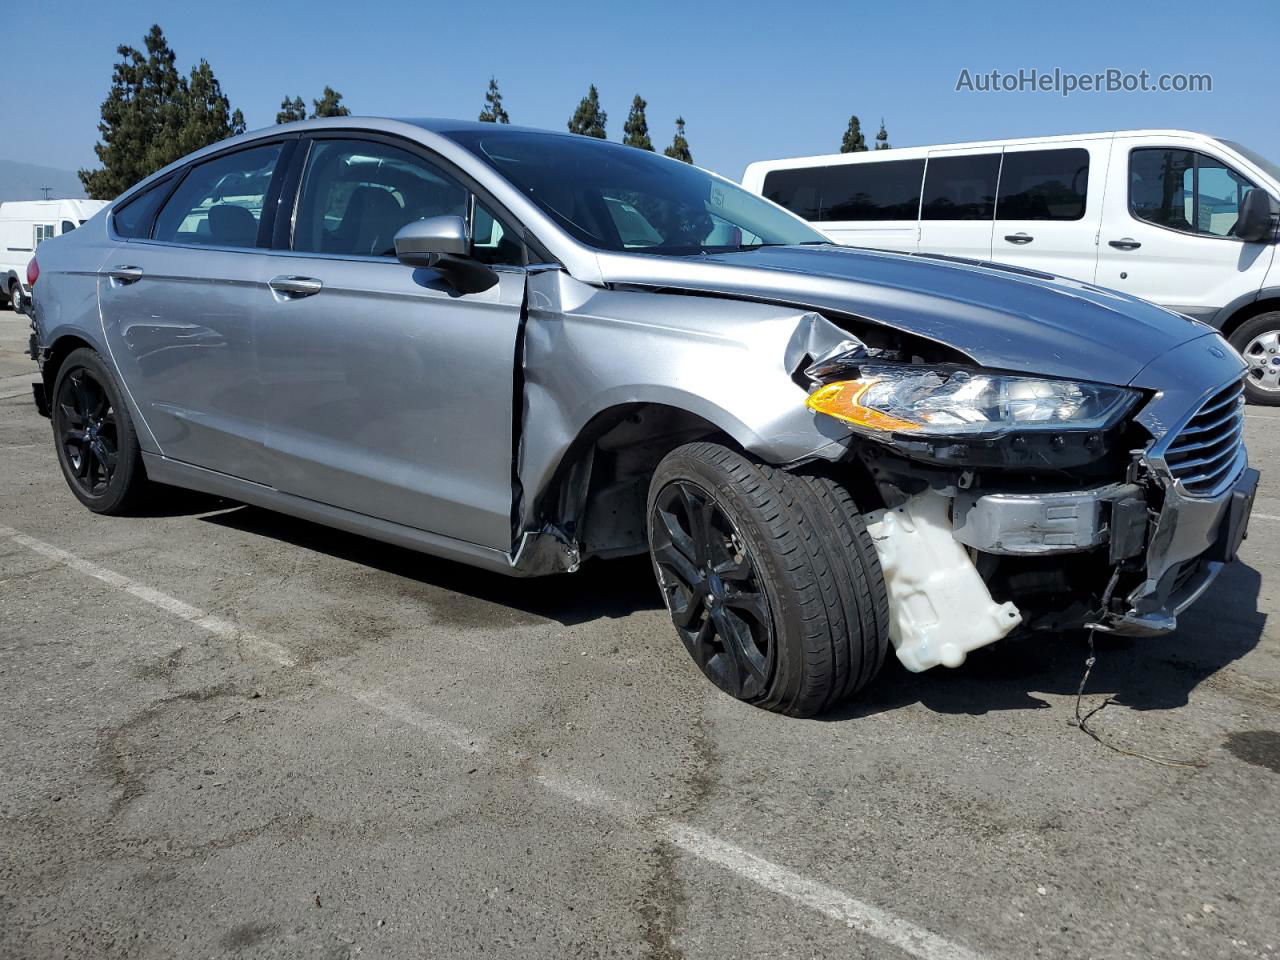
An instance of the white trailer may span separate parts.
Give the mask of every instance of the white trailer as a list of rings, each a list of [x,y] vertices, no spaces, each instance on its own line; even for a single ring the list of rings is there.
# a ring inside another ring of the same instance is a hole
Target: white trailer
[[[108,205],[108,201],[80,199],[53,199],[47,200],[13,201],[0,203],[0,297],[17,309],[27,295],[26,284],[27,266],[39,244],[48,239],[74,230]]]

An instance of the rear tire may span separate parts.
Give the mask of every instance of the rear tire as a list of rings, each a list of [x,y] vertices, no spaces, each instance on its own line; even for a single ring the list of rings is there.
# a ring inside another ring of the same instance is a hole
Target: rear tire
[[[1229,341],[1234,348],[1241,353],[1249,367],[1245,379],[1245,392],[1248,402],[1262,405],[1275,406],[1280,405],[1280,311],[1261,314],[1245,322],[1230,335]]]
[[[677,632],[704,674],[731,696],[770,710],[801,718],[817,715],[849,699],[876,675],[888,648],[888,598],[879,561],[857,506],[843,485],[825,476],[795,474],[763,464],[717,443],[701,442],[679,447],[661,461],[651,481],[647,510],[651,559]]]
[[[119,515],[131,512],[147,492],[148,484],[134,427],[120,387],[114,375],[96,352],[88,348],[80,348],[69,354],[60,367],[53,386],[50,409],[57,455],[64,476],[73,494],[90,510],[98,514]]]

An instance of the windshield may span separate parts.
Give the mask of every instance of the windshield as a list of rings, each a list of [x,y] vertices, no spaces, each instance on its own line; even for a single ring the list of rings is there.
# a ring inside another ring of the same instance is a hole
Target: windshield
[[[1274,180],[1280,182],[1280,166],[1251,149],[1233,141],[1222,139],[1220,142],[1245,158],[1261,169]]]
[[[757,248],[763,246],[827,242],[823,236],[792,215],[740,187],[690,165],[629,146],[570,135],[471,130],[447,134],[503,176],[579,241],[598,249],[675,255]]]

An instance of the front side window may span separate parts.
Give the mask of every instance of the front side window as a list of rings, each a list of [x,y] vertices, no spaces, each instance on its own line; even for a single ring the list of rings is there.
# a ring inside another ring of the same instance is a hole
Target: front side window
[[[1179,231],[1219,237],[1233,236],[1244,194],[1255,185],[1216,159],[1193,151],[1161,148],[1134,149],[1130,156],[1129,192],[1131,213],[1138,219]]]
[[[1068,221],[1081,219],[1085,215],[1089,166],[1088,150],[1075,148],[1004,153],[995,218],[1002,220],[1025,220]]]
[[[862,162],[831,166],[823,170],[822,221],[857,221],[916,220],[919,213],[920,195],[925,163],[921,159],[915,160]]]
[[[264,201],[282,151],[282,145],[277,143],[243,150],[197,164],[190,170],[159,212],[152,235],[155,240],[185,244],[231,247],[253,247],[257,245]],[[121,224],[117,216],[117,230]]]
[[[61,234],[66,234],[76,229],[76,223],[71,220],[63,220],[61,223]]]
[[[314,141],[308,155],[294,229],[293,249],[300,252],[322,253],[338,256],[393,257],[395,233],[412,221],[440,216],[472,217],[472,252],[476,259],[489,264],[523,264],[525,249],[514,233],[480,204],[473,204],[470,191],[422,157],[393,145],[368,141],[337,139]]]
[[[930,157],[927,164],[921,218],[925,220],[989,220],[993,218],[997,180],[1001,158],[999,154],[978,154],[947,157]]]
[[[747,191],[695,167],[631,147],[595,139],[554,134],[464,130],[446,134],[500,174],[575,239],[597,249],[671,255],[686,255],[798,243],[825,243],[826,239],[800,220]]]

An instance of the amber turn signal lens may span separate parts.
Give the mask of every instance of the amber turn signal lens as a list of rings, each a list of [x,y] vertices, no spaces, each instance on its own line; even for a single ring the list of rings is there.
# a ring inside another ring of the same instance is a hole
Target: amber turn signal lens
[[[867,391],[879,381],[875,379],[855,381],[839,381],[824,385],[812,393],[806,401],[806,406],[814,411],[825,414],[854,425],[880,431],[911,431],[921,429],[921,424],[893,417],[862,405],[861,400]]]

